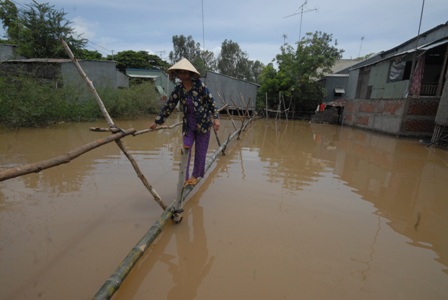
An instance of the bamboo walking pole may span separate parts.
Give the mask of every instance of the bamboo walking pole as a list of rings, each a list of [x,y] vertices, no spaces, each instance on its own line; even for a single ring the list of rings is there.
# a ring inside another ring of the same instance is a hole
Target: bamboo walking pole
[[[183,147],[181,150],[181,154],[179,174],[178,178],[177,189],[177,197],[175,203],[173,214],[173,222],[177,223],[181,222],[182,218],[184,198],[184,192],[185,188],[184,184],[186,177],[186,167],[188,162],[189,156],[191,149]]]

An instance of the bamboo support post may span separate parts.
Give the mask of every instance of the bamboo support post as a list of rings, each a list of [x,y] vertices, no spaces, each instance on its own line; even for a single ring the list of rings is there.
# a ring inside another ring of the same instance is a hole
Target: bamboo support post
[[[240,118],[241,119],[243,118],[240,113],[240,107],[236,105],[236,103],[232,100],[234,99],[230,97],[230,100],[232,103],[236,108],[238,115]]]
[[[88,87],[93,94],[98,105],[109,126],[113,128],[114,124],[104,105],[104,104],[96,91],[96,90],[92,82],[87,76],[74,56],[71,50],[66,42],[62,39],[61,38],[61,42],[66,52],[69,56],[81,76],[86,83]]]
[[[111,130],[111,131],[120,130],[122,129],[117,128],[104,105],[92,82],[85,73],[77,60],[74,56],[71,50],[65,41],[61,39],[62,44],[67,53],[74,64],[80,75],[84,80],[95,98],[97,103]],[[117,139],[115,141],[117,145],[129,160],[137,174],[137,175],[153,197],[156,202],[164,209],[166,208],[166,204],[164,204],[160,197],[153,187],[149,183],[141,171],[137,163],[131,154],[127,150],[121,140]]]
[[[265,103],[266,101],[265,108],[265,114],[266,112],[265,118],[268,118],[268,97],[266,92],[266,94],[265,101],[266,99]]]
[[[235,130],[237,130],[237,128],[233,119],[228,109],[228,105],[224,100],[219,93],[219,92],[217,93],[220,99],[223,103],[226,110],[226,112],[228,116],[231,120],[232,123]]]
[[[188,161],[190,153],[190,149],[188,148],[183,147],[181,150],[181,154],[179,174],[178,178],[177,189],[177,197],[175,203],[173,215],[173,221],[177,223],[179,223],[182,219],[184,197],[183,193],[185,187],[184,187],[186,176],[186,168]]]
[[[240,96],[242,101],[243,107],[245,107],[244,113],[248,116],[249,115],[248,111],[248,107],[250,102],[250,98],[249,101],[246,105],[246,103],[243,96],[241,92],[240,91]]]
[[[115,142],[126,156],[131,163],[137,175],[140,179],[144,185],[151,194],[156,202],[163,208],[161,209],[166,209],[167,205],[163,202],[160,196],[155,190],[152,185],[148,182],[146,178],[142,173],[137,163],[134,158],[125,148],[121,140],[116,140]]]

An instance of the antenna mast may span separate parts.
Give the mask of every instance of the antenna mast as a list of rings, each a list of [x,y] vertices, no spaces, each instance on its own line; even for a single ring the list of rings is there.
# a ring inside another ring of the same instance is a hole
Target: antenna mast
[[[361,57],[361,50],[364,38],[364,36],[362,36],[361,39],[360,48],[359,49],[358,58]]]
[[[318,8],[310,9],[305,8],[305,7],[307,4],[308,0],[304,0],[306,1],[299,7],[300,12],[299,12],[283,17],[286,18],[300,14],[300,20],[299,37],[299,43],[301,39],[301,34],[302,24],[303,14],[307,12],[316,11],[318,11]],[[304,10],[305,9],[307,10]]]

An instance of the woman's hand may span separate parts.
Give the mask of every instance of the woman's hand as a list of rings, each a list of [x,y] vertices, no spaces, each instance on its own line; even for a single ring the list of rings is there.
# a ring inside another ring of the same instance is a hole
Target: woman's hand
[[[220,126],[220,123],[218,119],[214,119],[213,123],[213,127],[215,131],[218,131]]]
[[[150,126],[149,128],[152,130],[155,130],[157,127],[157,125],[154,121]]]

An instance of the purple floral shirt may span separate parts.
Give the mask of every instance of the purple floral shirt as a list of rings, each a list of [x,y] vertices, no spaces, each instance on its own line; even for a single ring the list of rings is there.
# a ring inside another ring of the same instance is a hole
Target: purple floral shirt
[[[156,118],[155,122],[160,125],[163,124],[172,112],[180,100],[184,112],[182,131],[184,135],[189,125],[188,117],[189,113],[192,114],[197,124],[197,131],[205,133],[209,131],[212,125],[212,120],[211,116],[217,120],[219,117],[219,113],[214,100],[210,92],[203,82],[199,79],[192,79],[192,87],[188,92],[183,88],[182,84],[178,84],[173,91],[159,114]],[[193,104],[193,111],[188,111],[187,100],[189,97]]]

